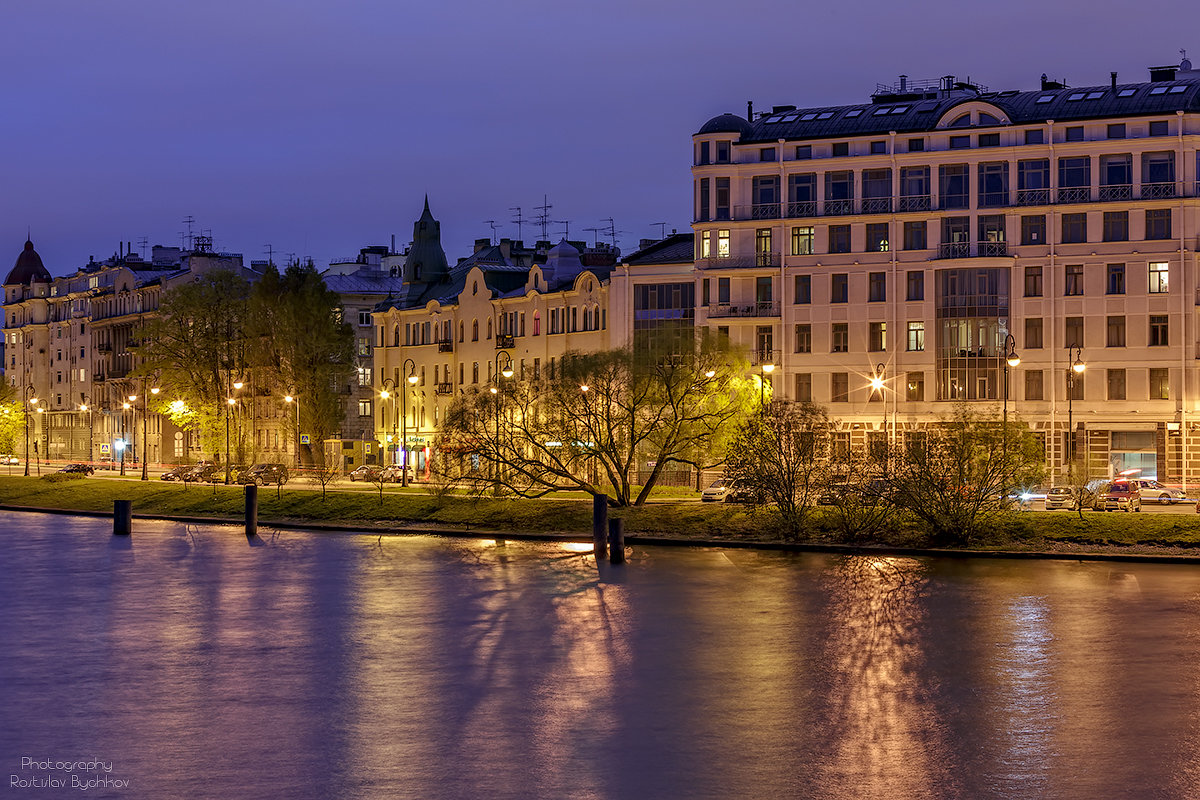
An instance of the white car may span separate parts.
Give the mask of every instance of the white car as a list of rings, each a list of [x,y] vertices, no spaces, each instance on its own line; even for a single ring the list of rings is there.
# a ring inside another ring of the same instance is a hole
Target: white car
[[[1167,486],[1155,480],[1138,478],[1131,481],[1138,485],[1142,500],[1149,502],[1157,501],[1161,505],[1175,504],[1183,501],[1187,497],[1181,489]]]
[[[732,483],[723,478],[717,480],[702,492],[701,498],[702,502],[719,502],[725,500],[732,488]]]
[[[0,457],[0,465],[10,465],[19,464],[20,462],[18,457],[12,454],[2,454]]]

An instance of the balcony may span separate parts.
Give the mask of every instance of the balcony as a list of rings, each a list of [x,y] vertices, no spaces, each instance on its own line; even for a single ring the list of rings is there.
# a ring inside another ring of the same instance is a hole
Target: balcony
[[[969,242],[939,243],[935,259],[958,259],[980,257],[1004,257],[1008,255],[1006,242],[980,242],[973,245]]]
[[[1113,201],[1130,200],[1133,196],[1133,188],[1131,184],[1112,184],[1099,186],[1099,201]]]
[[[892,210],[892,198],[890,197],[878,197],[864,198],[861,202],[861,213],[866,214],[890,213]]]
[[[901,196],[898,200],[898,212],[928,211],[931,207],[931,199],[929,194],[917,195]]]
[[[453,340],[443,340],[438,342],[438,352],[449,353],[453,352],[454,348]]]
[[[799,218],[814,217],[818,216],[818,207],[816,201],[796,201],[788,203],[788,218]]]
[[[776,350],[761,348],[751,353],[751,362],[752,366],[759,367],[770,364],[775,365],[779,354]]]
[[[1017,206],[1026,206],[1047,205],[1051,203],[1051,193],[1049,189],[1017,189]]]
[[[852,199],[827,199],[824,204],[824,216],[840,216],[849,215],[855,213],[854,202]]]
[[[112,347],[111,343],[101,343],[96,346],[97,352],[104,353],[108,353],[112,352]]]
[[[760,318],[779,317],[781,312],[779,302],[760,301],[747,304],[722,304],[710,305],[707,310],[709,319],[728,318]]]
[[[451,395],[453,392],[453,382],[441,382],[436,384],[435,393],[438,395]]]
[[[92,378],[92,383],[103,383],[106,378],[104,374],[100,373],[93,373]]]
[[[505,349],[514,348],[515,346],[514,336],[511,334],[498,334],[495,339],[496,349]]]
[[[1057,203],[1081,203],[1090,202],[1091,198],[1091,192],[1090,187],[1059,187],[1057,195]]]
[[[1176,187],[1174,182],[1165,182],[1163,183],[1143,183],[1141,189],[1141,199],[1163,199],[1176,197]],[[1198,185],[1198,191],[1200,191],[1200,185]]]
[[[780,218],[780,203],[761,203],[750,206],[751,219],[757,220],[766,219],[776,219]]]

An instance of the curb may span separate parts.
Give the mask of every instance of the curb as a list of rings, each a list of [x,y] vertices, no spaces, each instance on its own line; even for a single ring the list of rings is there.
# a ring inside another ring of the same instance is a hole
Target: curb
[[[628,545],[755,550],[782,552],[917,557],[923,558],[1041,560],[1181,564],[1200,565],[1200,555],[1096,553],[1071,553],[1044,551],[964,550],[938,548],[914,548],[879,546],[700,539],[634,535],[624,537]],[[494,538],[515,541],[538,541],[591,543],[590,534],[512,532],[484,529],[470,530],[431,528],[412,529],[398,528],[386,529],[318,523],[285,522],[259,519],[260,527],[317,532],[399,536],[437,536],[449,538],[476,539]],[[244,525],[243,518],[134,514],[134,519],[217,525]],[[17,506],[0,504],[0,511],[48,514],[112,519],[112,512]]]

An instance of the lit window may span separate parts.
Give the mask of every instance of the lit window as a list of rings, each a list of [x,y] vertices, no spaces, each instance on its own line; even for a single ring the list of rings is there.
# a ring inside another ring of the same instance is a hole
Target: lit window
[[[1148,291],[1151,293],[1168,293],[1168,262],[1152,262],[1149,266],[1149,287]]]

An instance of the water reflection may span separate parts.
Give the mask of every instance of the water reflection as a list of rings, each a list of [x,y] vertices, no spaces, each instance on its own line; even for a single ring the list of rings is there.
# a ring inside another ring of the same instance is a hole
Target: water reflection
[[[625,797],[990,798],[1196,797],[1200,788],[1194,742],[1200,730],[1200,570],[1160,566],[826,557],[734,551],[635,548],[625,568],[597,567],[588,546],[316,535],[266,530],[252,543],[236,528],[139,523],[128,546],[117,546],[101,521],[1,515],[0,557],[7,575],[0,585],[0,704],[0,758],[82,753],[112,760],[143,796],[505,798]]]

